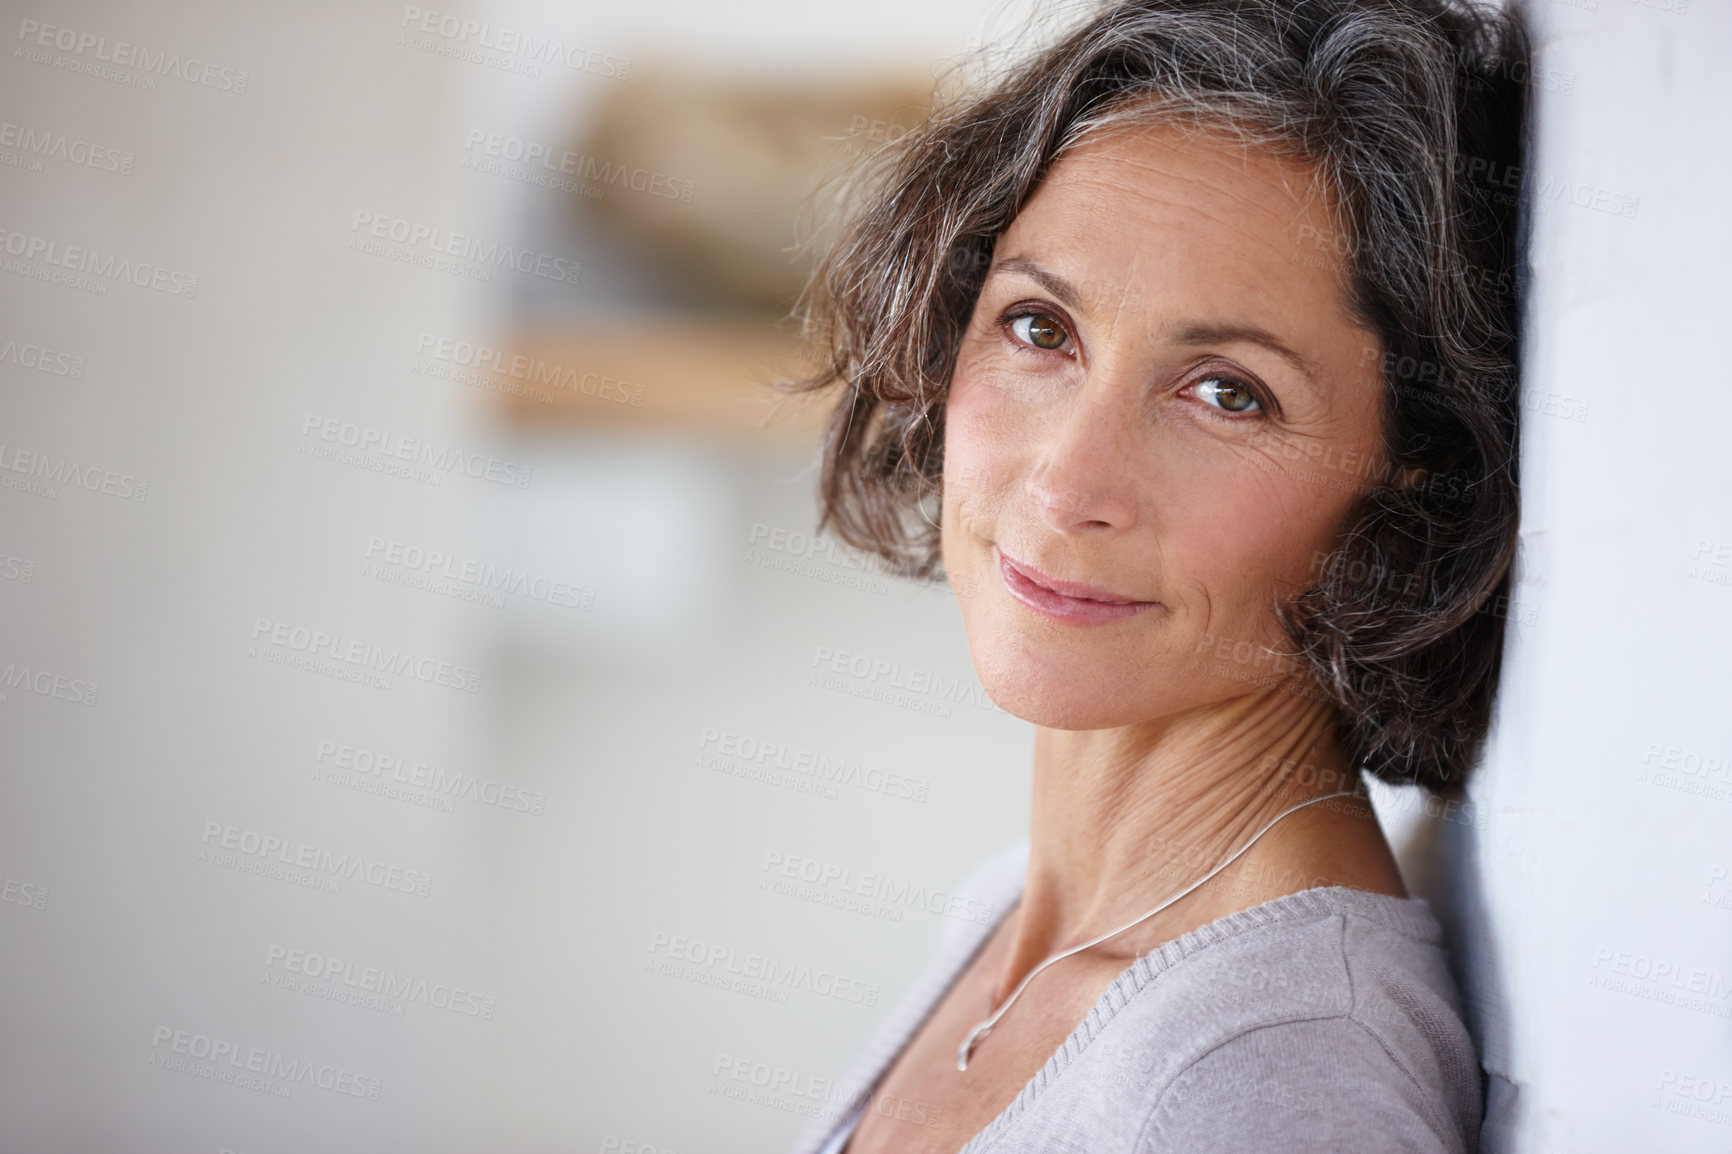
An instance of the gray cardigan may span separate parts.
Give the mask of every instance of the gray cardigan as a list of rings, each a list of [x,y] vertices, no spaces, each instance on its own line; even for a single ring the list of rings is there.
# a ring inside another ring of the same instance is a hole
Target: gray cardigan
[[[1402,899],[1341,887],[1322,887],[1287,895],[1209,923],[1136,960],[1119,977],[1013,1102],[963,1147],[962,1154],[1083,1154],[1405,1152],[1475,1154],[1481,1115],[1481,1075],[1447,963],[1440,928],[1424,899]],[[946,925],[935,958],[856,1060],[841,1086],[873,1088],[995,926],[953,920]],[[1023,840],[975,868],[957,891],[1004,915],[1022,892],[1028,848]],[[866,1104],[862,1095],[846,1115],[821,1117],[800,1137],[791,1154],[833,1154],[846,1139]],[[1022,997],[1039,998],[1038,982]]]

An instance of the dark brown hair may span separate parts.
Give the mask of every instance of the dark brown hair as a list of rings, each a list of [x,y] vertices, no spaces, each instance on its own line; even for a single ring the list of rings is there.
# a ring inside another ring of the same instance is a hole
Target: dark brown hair
[[[793,393],[840,389],[822,450],[820,526],[883,558],[898,574],[928,580],[942,575],[936,509],[942,477],[944,408],[955,357],[999,237],[1059,157],[1102,127],[1152,115],[1220,130],[1306,161],[1335,195],[1341,239],[1327,255],[1345,266],[1353,311],[1383,342],[1382,436],[1391,471],[1360,496],[1315,586],[1276,608],[1304,672],[1338,707],[1338,736],[1350,761],[1385,780],[1453,793],[1480,752],[1495,696],[1517,524],[1519,195],[1511,195],[1523,166],[1529,53],[1521,15],[1453,0],[1133,0],[1109,5],[1005,73],[984,93],[953,102],[868,161],[858,179],[865,196],[815,270],[798,310],[821,368],[781,387]]]

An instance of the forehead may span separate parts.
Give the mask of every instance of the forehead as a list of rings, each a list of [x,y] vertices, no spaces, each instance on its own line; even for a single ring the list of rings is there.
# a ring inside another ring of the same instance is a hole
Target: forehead
[[[1284,314],[1303,301],[1312,321],[1324,312],[1346,321],[1346,269],[1326,185],[1312,165],[1215,131],[1191,130],[1162,123],[1113,130],[1092,138],[1060,157],[1006,232],[1000,252],[1038,252],[1042,261],[1062,264],[1086,297],[1111,293],[1117,304],[1183,287],[1192,307],[1228,306]]]

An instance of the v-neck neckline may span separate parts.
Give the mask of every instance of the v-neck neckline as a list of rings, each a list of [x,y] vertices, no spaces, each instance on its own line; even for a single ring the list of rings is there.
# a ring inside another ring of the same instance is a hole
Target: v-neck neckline
[[[971,1138],[956,1154],[978,1154],[1016,1122],[1134,997],[1162,973],[1200,951],[1254,929],[1280,923],[1296,915],[1354,912],[1371,915],[1392,929],[1427,940],[1436,940],[1441,934],[1426,900],[1330,885],[1296,891],[1223,916],[1187,932],[1136,958],[1114,979],[1081,1020],[1004,1109]],[[1026,839],[1005,863],[1011,880],[997,895],[1004,901],[1002,913],[982,931],[930,998],[859,1093],[859,1105],[837,1125],[846,1127],[845,1149],[879,1085],[1019,904],[1026,884]],[[837,1131],[833,1129],[818,1149],[822,1152]]]

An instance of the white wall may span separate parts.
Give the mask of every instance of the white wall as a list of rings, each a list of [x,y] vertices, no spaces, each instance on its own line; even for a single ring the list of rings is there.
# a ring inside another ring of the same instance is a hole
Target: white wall
[[[1532,4],[1538,51],[1534,229],[1525,380],[1522,537],[1511,644],[1493,741],[1466,808],[1423,831],[1406,864],[1451,916],[1491,1088],[1485,1150],[1534,1152],[1719,1151],[1732,1146],[1732,671],[1732,442],[1732,378],[1724,357],[1732,235],[1725,194],[1732,181],[1725,126],[1732,115],[1732,6],[1700,0],[1598,0],[1597,5]]]
[[[0,1145],[10,1150],[380,1149],[430,1143],[468,1116],[476,1024],[420,1005],[396,1020],[278,988],[271,948],[314,950],[444,983],[475,984],[483,960],[467,924],[484,900],[480,831],[495,815],[450,817],[315,781],[323,741],[468,760],[462,737],[472,694],[394,674],[378,689],[272,661],[296,652],[255,635],[261,618],[473,669],[474,644],[455,604],[360,576],[370,536],[447,539],[470,478],[446,476],[438,487],[315,458],[303,433],[309,413],[463,449],[487,448],[462,413],[467,398],[409,375],[417,330],[465,328],[477,297],[466,281],[348,250],[359,208],[460,227],[466,211],[431,138],[451,111],[456,84],[443,63],[392,46],[388,17],[334,4],[317,13],[214,5],[127,12],[106,4],[7,5],[0,118],[51,142],[45,157],[14,141],[0,175],[8,258],[0,274],[0,341],[66,352],[75,377],[0,362],[0,432],[9,471],[0,498],[0,550],[16,560],[0,583],[0,694],[0,871],[12,897],[0,907],[5,979],[0,998]],[[173,1055],[175,1030],[383,1084],[380,1102],[299,1082],[287,1099],[149,1064]],[[224,839],[207,824],[367,861],[333,893],[240,870],[264,855],[204,860]],[[82,286],[45,282],[73,247],[167,271],[154,288],[91,274]],[[96,61],[119,40],[174,58],[193,79]],[[31,459],[88,481],[29,491]],[[28,21],[74,30],[64,48],[39,45]],[[395,891],[396,869],[432,877],[427,896]],[[95,143],[119,171],[76,163]]]

